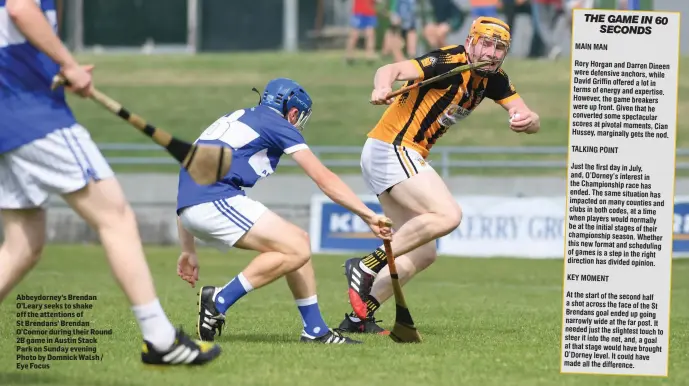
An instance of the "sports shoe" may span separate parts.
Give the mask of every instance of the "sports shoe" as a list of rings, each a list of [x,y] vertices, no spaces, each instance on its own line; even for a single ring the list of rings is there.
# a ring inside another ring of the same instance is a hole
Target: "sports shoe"
[[[300,339],[301,342],[317,343],[328,344],[361,344],[362,342],[351,339],[347,337],[341,335],[340,332],[330,329],[326,334],[319,337],[315,337],[308,334],[303,330]]]
[[[365,319],[368,312],[366,302],[371,290],[375,277],[359,268],[362,258],[350,258],[344,263],[345,273],[348,283],[348,293],[350,304],[355,314],[361,319]]]
[[[170,349],[164,352],[156,350],[150,342],[144,340],[141,357],[142,363],[150,365],[203,365],[217,358],[221,354],[221,349],[219,345],[210,343],[193,340],[180,329],[176,330],[176,337],[174,343]]]
[[[199,298],[197,303],[198,309],[197,331],[199,338],[203,341],[214,341],[215,336],[217,331],[218,336],[221,335],[222,329],[225,323],[225,315],[221,314],[216,308],[214,299],[215,295],[220,289],[219,287],[209,286],[205,286],[198,292]]]
[[[381,327],[376,323],[382,322],[382,320],[376,320],[373,318],[360,319],[353,314],[345,314],[345,317],[338,328],[339,331],[354,333],[364,333],[384,335],[389,335],[390,331]]]

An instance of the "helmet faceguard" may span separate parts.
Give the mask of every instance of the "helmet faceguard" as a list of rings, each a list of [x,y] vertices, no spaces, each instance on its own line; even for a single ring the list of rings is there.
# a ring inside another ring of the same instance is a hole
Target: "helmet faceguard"
[[[299,116],[296,123],[294,125],[299,131],[303,131],[312,113],[312,109],[308,109],[308,111],[301,111],[299,112]]]
[[[473,21],[467,40],[467,49],[469,60],[473,62],[486,61],[492,61],[493,64],[479,69],[473,70],[480,74],[486,74],[497,73],[500,69],[508,53],[511,43],[510,27],[500,19],[489,17],[480,17]]]
[[[283,78],[277,78],[269,82],[266,86],[259,104],[272,108],[280,113],[286,118],[288,118],[288,114],[292,108],[297,108],[298,116],[294,125],[298,130],[302,131],[306,126],[312,112],[312,100],[306,91],[297,83],[291,79]]]

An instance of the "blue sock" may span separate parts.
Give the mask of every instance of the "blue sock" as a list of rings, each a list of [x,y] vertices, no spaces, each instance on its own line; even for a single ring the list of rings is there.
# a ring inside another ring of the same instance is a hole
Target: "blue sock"
[[[329,329],[321,314],[318,304],[316,295],[315,295],[305,299],[297,299],[296,302],[304,324],[304,331],[311,336],[318,337],[325,335],[329,330]]]
[[[215,299],[215,304],[216,308],[220,313],[225,314],[228,309],[242,297],[253,290],[252,286],[241,272],[220,290]]]

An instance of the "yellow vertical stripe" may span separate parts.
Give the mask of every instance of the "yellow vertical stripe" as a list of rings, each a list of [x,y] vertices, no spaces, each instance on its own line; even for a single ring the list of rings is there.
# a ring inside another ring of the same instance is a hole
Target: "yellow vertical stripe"
[[[398,146],[398,150],[400,153],[402,159],[410,175],[410,177],[416,174],[413,167],[412,168],[411,162],[404,151],[404,147]]]

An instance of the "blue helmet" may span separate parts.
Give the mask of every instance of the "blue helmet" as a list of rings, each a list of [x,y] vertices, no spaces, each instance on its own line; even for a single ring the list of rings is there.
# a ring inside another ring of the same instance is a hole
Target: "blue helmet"
[[[284,78],[277,78],[270,81],[266,86],[260,102],[261,105],[271,107],[279,112],[285,117],[292,107],[298,109],[298,119],[295,125],[299,130],[303,130],[312,112],[312,100],[306,91],[296,82],[290,79]]]

